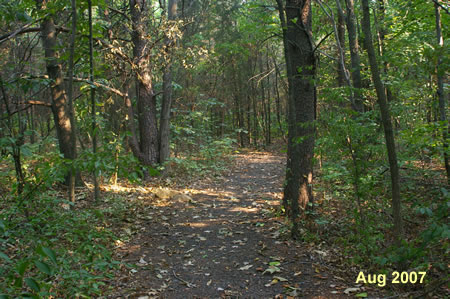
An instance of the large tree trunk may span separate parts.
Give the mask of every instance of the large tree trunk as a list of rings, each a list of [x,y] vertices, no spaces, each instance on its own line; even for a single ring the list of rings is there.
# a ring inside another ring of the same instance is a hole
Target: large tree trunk
[[[382,123],[384,128],[386,144],[388,154],[391,178],[392,200],[394,223],[394,236],[397,243],[399,245],[402,238],[402,225],[401,210],[399,176],[399,170],[397,160],[394,136],[389,108],[384,87],[382,82],[372,39],[372,34],[370,20],[369,0],[361,0],[362,4],[363,14],[362,27],[364,34],[364,41],[368,54],[373,83],[374,83],[376,91],[381,114]]]
[[[46,67],[47,73],[51,81],[50,85],[51,97],[51,108],[55,124],[60,151],[66,159],[72,160],[76,158],[76,153],[74,127],[73,121],[71,118],[71,112],[64,86],[62,71],[62,67],[56,50],[57,44],[57,34],[53,18],[50,14],[41,21],[41,37],[45,55]],[[46,1],[40,0],[36,0],[37,8],[40,9],[45,5]],[[69,177],[67,177],[67,183],[69,183]]]
[[[163,76],[163,98],[162,103],[160,121],[159,138],[159,162],[162,163],[166,161],[170,156],[170,112],[172,100],[172,65],[170,62],[165,68]],[[168,5],[168,20],[171,21],[175,20],[177,15],[177,0],[169,0]],[[166,41],[166,47],[170,46],[171,41],[168,38]]]
[[[442,54],[439,54],[436,68],[437,74],[437,94],[439,103],[440,121],[446,126],[443,130],[443,147],[444,165],[446,170],[447,180],[450,185],[450,169],[448,155],[447,153],[448,149],[447,137],[448,135],[447,110],[446,106],[447,102],[446,97],[444,86],[444,82],[445,70],[442,69],[443,59]],[[444,42],[442,34],[442,27],[440,13],[440,6],[435,2],[435,10],[436,32],[436,36],[439,50],[442,51],[444,47]]]
[[[284,190],[284,200],[291,204],[291,215],[293,224],[292,235],[295,238],[299,237],[298,224],[299,204],[304,208],[313,200],[311,187],[312,179],[312,164],[314,145],[315,90],[315,59],[311,33],[311,0],[287,0],[284,8],[286,19],[286,28],[284,42],[289,82],[289,122],[288,151],[286,177],[286,184]]]
[[[133,62],[136,74],[137,108],[139,131],[139,144],[136,143],[137,138],[130,138],[130,145],[135,156],[139,159],[141,163],[147,166],[153,166],[159,161],[159,152],[158,135],[156,113],[156,100],[154,96],[150,67],[150,58],[149,41],[146,37],[147,25],[148,2],[144,0],[130,0],[130,6],[132,25]],[[129,119],[130,123],[135,120]],[[135,135],[136,131],[131,133]]]

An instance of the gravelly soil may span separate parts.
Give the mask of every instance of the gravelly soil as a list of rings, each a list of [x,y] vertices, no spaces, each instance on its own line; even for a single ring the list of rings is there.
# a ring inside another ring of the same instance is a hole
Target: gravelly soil
[[[282,218],[277,218],[273,212],[280,202],[285,158],[266,152],[248,152],[244,154],[238,154],[231,171],[228,175],[217,180],[198,181],[187,189],[193,201],[160,200],[149,220],[145,221],[140,233],[118,251],[118,255],[121,259],[130,263],[134,263],[138,266],[113,283],[114,293],[108,297],[147,298],[292,298],[296,297],[317,298],[335,298],[348,297],[341,292],[346,288],[345,283],[335,276],[329,274],[319,254],[305,244],[289,240],[282,229],[286,230]]]

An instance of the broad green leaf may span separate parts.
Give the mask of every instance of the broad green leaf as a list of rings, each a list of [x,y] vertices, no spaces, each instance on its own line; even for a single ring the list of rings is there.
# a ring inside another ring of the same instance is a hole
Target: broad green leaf
[[[24,261],[18,264],[16,269],[17,269],[19,275],[22,276],[23,276],[29,264],[29,261]]]
[[[50,258],[54,263],[57,263],[56,256],[55,252],[51,249],[46,247],[42,247],[42,249],[46,256]]]
[[[50,267],[45,263],[40,261],[35,261],[35,264],[38,269],[44,273],[50,275],[52,274],[51,271]]]
[[[32,156],[32,153],[29,147],[30,146],[25,145],[21,147],[21,151],[23,156],[25,157],[29,157]]]
[[[23,278],[21,275],[20,277],[16,277],[16,279],[14,281],[14,287],[18,288],[22,288],[23,284]]]
[[[36,292],[39,292],[40,291],[40,287],[36,280],[32,278],[25,278],[25,282],[28,286],[31,289]]]
[[[8,257],[9,256],[4,253],[0,251],[0,258],[1,258],[8,262],[11,262],[11,259]]]

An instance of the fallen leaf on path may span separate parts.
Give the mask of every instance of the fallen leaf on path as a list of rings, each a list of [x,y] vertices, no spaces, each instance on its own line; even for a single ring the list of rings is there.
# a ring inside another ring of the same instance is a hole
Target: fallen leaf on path
[[[239,268],[240,271],[248,270],[252,267],[254,266],[250,264]]]
[[[357,291],[361,290],[359,287],[357,288],[348,288],[344,290],[344,293],[348,295],[349,294],[353,292],[357,292]]]
[[[263,274],[270,273],[268,274],[278,273],[276,272],[281,272],[281,269],[276,266],[270,265],[272,266],[270,266],[265,270],[264,270]]]
[[[285,282],[289,280],[288,279],[278,276],[274,276],[273,279],[276,279],[281,282]]]

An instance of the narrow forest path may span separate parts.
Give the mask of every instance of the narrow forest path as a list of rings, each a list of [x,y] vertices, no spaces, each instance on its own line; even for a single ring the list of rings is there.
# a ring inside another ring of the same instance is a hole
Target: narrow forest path
[[[213,182],[209,180],[197,182],[190,187],[190,195],[193,200],[179,200],[175,198],[156,201],[139,234],[120,250],[121,258],[130,263],[134,263],[138,266],[116,282],[114,287],[116,291],[113,297],[152,298],[288,298],[296,297],[319,298],[339,298],[345,295],[335,290],[345,283],[327,272],[326,267],[321,260],[320,254],[305,244],[290,240],[282,231],[283,226],[282,219],[274,216],[273,207],[278,206],[281,194],[285,162],[284,156],[263,152],[248,152],[237,155],[229,174]]]

